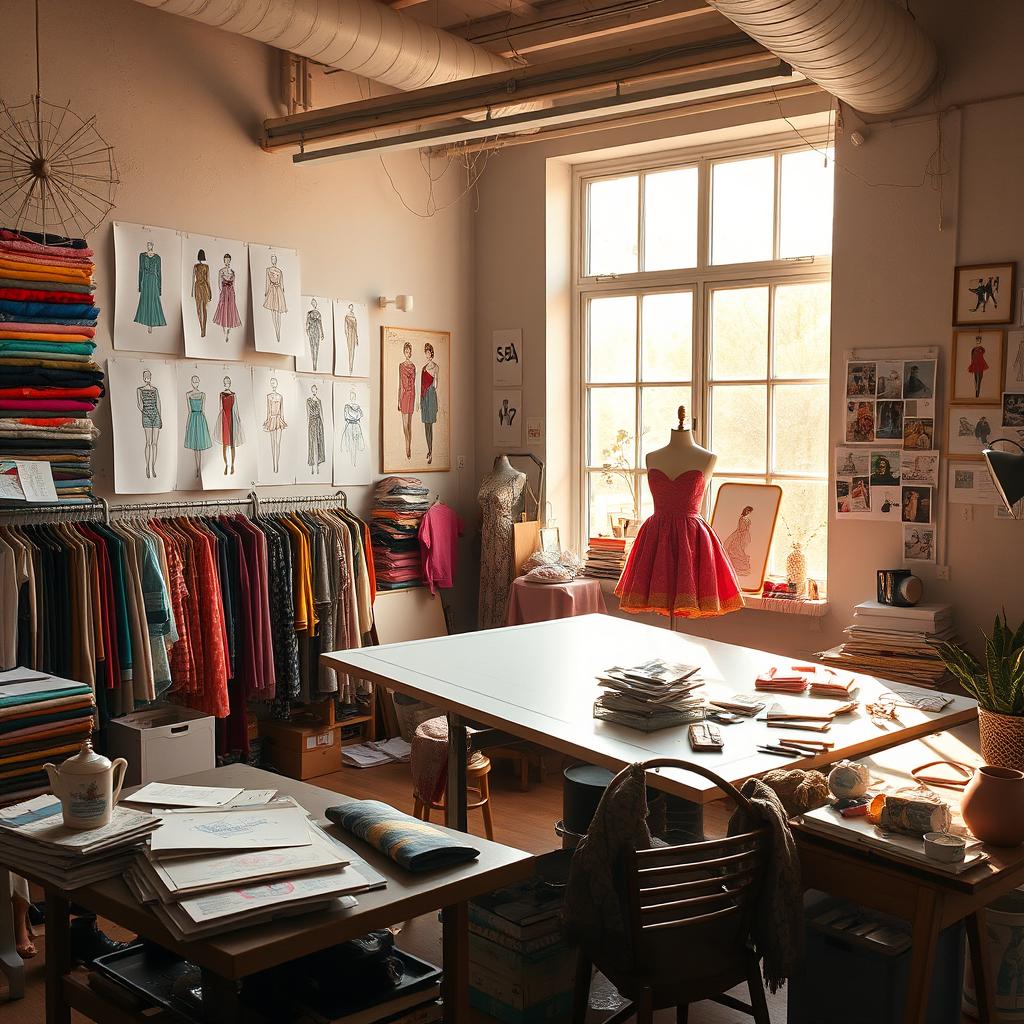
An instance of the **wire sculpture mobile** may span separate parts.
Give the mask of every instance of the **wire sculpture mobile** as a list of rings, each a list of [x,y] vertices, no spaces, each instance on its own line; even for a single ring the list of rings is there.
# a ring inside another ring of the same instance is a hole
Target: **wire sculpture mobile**
[[[0,212],[6,225],[18,231],[33,228],[44,234],[83,237],[102,222],[112,210],[119,182],[113,149],[97,131],[95,114],[85,120],[71,110],[70,101],[62,106],[41,98],[39,15],[39,1],[35,0],[36,93],[23,104],[11,105],[0,98]]]

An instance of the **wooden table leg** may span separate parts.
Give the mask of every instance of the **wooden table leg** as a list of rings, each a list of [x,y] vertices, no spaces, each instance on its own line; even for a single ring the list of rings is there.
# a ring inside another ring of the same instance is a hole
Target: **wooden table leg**
[[[45,988],[46,992],[45,1011],[46,1024],[70,1024],[71,1018],[70,1007],[65,1001],[63,987],[64,978],[71,970],[70,935],[70,911],[69,902],[65,895],[50,886],[45,888],[46,911],[45,952],[46,957],[45,972]]]
[[[202,1008],[204,1020],[215,1024],[233,1024],[242,1020],[242,1012],[239,987],[238,983],[221,977],[209,971],[202,969]]]
[[[469,1017],[468,903],[463,902],[442,908],[442,929],[444,1020],[447,1024],[465,1024]]]
[[[450,828],[463,832],[468,832],[467,793],[467,750],[465,725],[461,716],[455,713],[448,713],[449,751],[445,805],[446,809],[446,817],[445,824]]]
[[[973,972],[975,997],[979,1021],[983,1024],[988,1024],[996,1019],[996,1006],[994,980],[987,956],[984,921],[985,910],[981,909],[965,918],[965,924],[970,953],[970,959]]]
[[[939,931],[941,896],[931,889],[920,887],[917,893],[917,905],[912,925],[911,958],[906,1001],[903,1017],[904,1024],[925,1024],[928,1005],[929,991]]]
[[[8,1000],[23,999],[25,982],[24,962],[16,948],[15,925],[12,902],[12,888],[10,872],[0,867],[0,970],[6,975],[8,983]]]

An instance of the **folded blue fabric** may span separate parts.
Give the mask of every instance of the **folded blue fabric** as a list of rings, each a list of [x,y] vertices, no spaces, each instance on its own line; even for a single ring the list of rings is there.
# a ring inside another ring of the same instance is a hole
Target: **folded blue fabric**
[[[100,310],[94,305],[83,303],[53,303],[5,299],[0,299],[0,312],[18,314],[13,319],[37,319],[47,316],[48,322],[59,323],[73,322],[80,318],[86,320],[90,326],[96,323]]]
[[[471,861],[479,856],[479,850],[445,832],[402,812],[383,802],[371,800],[354,800],[345,804],[326,809],[326,815],[329,820],[364,840],[404,868],[411,871],[423,871],[450,867]]]

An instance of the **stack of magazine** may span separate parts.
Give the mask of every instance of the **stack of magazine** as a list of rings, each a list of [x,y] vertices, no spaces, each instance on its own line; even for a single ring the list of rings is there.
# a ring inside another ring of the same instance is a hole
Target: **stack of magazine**
[[[669,662],[662,659],[653,659],[633,667],[613,666],[597,677],[604,692],[594,702],[594,718],[647,731],[677,726],[702,719],[704,714],[704,700],[693,696],[693,691],[704,684],[696,676],[698,666]]]
[[[137,899],[147,904],[172,934],[181,939],[203,938],[294,914],[355,906],[354,894],[383,886],[386,881],[355,854],[327,834],[290,798],[280,797],[263,804],[169,809],[161,811],[163,826],[151,836],[150,844],[136,855],[124,878]]]
[[[121,875],[133,860],[149,835],[161,824],[160,818],[145,811],[116,806],[108,825],[86,831],[74,830],[64,826],[61,803],[53,794],[47,794],[0,810],[0,862],[15,865],[22,864],[32,877],[65,890],[75,889]]]

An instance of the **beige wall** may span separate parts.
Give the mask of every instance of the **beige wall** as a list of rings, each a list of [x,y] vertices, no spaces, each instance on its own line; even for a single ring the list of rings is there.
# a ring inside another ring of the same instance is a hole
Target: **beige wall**
[[[297,248],[301,254],[303,290],[308,293],[358,297],[371,303],[378,294],[413,293],[416,310],[411,314],[388,312],[389,322],[452,330],[453,456],[467,456],[464,472],[422,474],[426,482],[465,515],[472,512],[474,485],[471,306],[470,209],[465,200],[429,220],[414,216],[400,204],[376,156],[319,166],[294,166],[287,154],[265,155],[255,144],[263,118],[281,113],[277,91],[277,50],[124,0],[83,3],[72,0],[43,0],[43,94],[53,101],[71,101],[78,114],[97,116],[99,129],[115,148],[122,182],[114,218]],[[10,45],[0,68],[0,93],[8,103],[27,99],[35,85],[31,56],[32,4],[21,0],[0,0],[0,27]],[[97,356],[102,363],[110,354],[114,287],[112,230],[107,221],[89,239],[97,251],[98,301],[102,307]],[[427,181],[414,154],[387,157],[387,166],[411,206],[423,210]],[[102,402],[95,418],[102,432],[96,459],[98,493],[110,496],[113,488],[109,405]],[[315,100],[325,104],[359,96],[356,79],[339,74],[314,79]],[[441,203],[455,197],[465,185],[454,172],[438,185]],[[377,363],[373,360],[372,450],[378,451]],[[366,510],[369,489],[349,488],[356,511]],[[315,493],[316,487],[262,488],[268,494]],[[251,353],[251,362],[273,362],[273,358]],[[373,332],[383,322],[371,308]]]
[[[987,3],[983,17],[964,17],[965,6],[952,0],[915,5],[914,14],[937,42],[946,64],[941,92],[918,112],[922,119],[872,125],[866,145],[856,150],[842,134],[838,141],[833,262],[833,334],[832,443],[841,439],[841,380],[846,351],[852,348],[938,345],[948,356],[951,277],[954,264],[1024,255],[1024,207],[1019,200],[1024,153],[1024,98],[976,104],[972,102],[1024,90],[1024,7],[1014,0]],[[664,149],[689,144],[697,133],[778,119],[774,104],[747,110],[508,149],[493,158],[482,183],[480,209],[475,221],[477,370],[478,394],[490,392],[489,342],[491,329],[522,326],[526,343],[525,416],[548,415],[547,461],[564,468],[567,452],[550,427],[564,421],[574,393],[561,380],[555,391],[549,365],[563,363],[573,344],[558,309],[568,283],[562,268],[569,252],[552,237],[564,226],[565,165],[612,156],[618,148],[661,139]],[[829,564],[830,614],[818,622],[752,610],[683,628],[724,640],[762,646],[795,656],[808,654],[840,641],[854,604],[873,595],[875,568],[901,565],[899,529],[886,523],[830,523]],[[1024,525],[995,521],[991,508],[976,507],[967,522],[956,506],[944,510],[949,537],[939,554],[950,569],[949,583],[924,570],[928,599],[952,601],[963,636],[972,639],[1002,605],[1013,620],[1024,616]],[[482,472],[494,454],[488,414],[482,411],[476,456]],[[572,485],[565,472],[555,472],[562,489],[552,488],[563,521],[571,519]],[[940,159],[944,170],[941,196],[927,174]],[[554,226],[545,234],[545,191],[550,191]],[[936,110],[942,110],[942,154],[937,156]],[[860,123],[847,111],[847,126]]]

